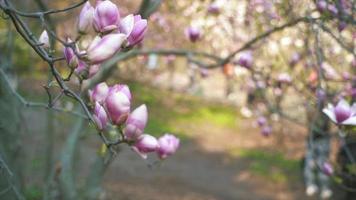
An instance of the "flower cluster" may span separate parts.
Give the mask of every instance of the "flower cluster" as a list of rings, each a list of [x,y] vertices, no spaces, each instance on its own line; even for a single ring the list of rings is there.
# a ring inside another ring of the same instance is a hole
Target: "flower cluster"
[[[147,28],[147,20],[142,19],[140,15],[135,15],[131,14],[121,19],[118,7],[109,0],[97,0],[94,8],[88,0],[84,5],[79,15],[77,22],[77,30],[79,34],[74,43],[70,38],[67,38],[67,43],[63,50],[64,56],[68,66],[82,79],[89,78],[96,74],[100,68],[101,63],[109,59],[116,53],[133,47],[142,42]],[[85,35],[93,31],[97,34],[95,36],[85,50],[80,50],[77,45],[77,42]],[[44,31],[39,40],[43,43],[46,48],[49,44],[47,32]]]
[[[93,117],[96,123],[98,130],[105,131],[109,124],[115,125],[123,136],[122,140],[131,145],[133,150],[135,151],[144,158],[147,158],[147,153],[154,152],[158,154],[159,158],[163,159],[175,153],[179,146],[179,139],[172,135],[166,134],[157,140],[155,137],[144,133],[144,130],[147,124],[148,114],[146,105],[141,105],[131,112],[131,101],[132,97],[128,85],[117,84],[110,87],[105,83],[103,82],[95,86],[93,90],[89,90],[89,98],[94,106],[93,113]]]

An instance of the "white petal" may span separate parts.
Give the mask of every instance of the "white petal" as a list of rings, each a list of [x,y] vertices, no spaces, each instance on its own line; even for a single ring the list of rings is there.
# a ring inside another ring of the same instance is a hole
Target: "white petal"
[[[327,115],[333,122],[337,123],[336,121],[336,117],[333,111],[333,107],[331,105],[331,108],[329,103],[328,108],[324,108],[323,111],[323,113]]]
[[[349,118],[343,122],[341,123],[344,125],[356,125],[356,116],[354,116]]]

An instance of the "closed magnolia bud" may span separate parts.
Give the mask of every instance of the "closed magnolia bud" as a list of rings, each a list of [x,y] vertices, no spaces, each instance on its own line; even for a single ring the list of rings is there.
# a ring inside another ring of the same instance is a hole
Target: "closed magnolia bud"
[[[102,104],[104,103],[106,98],[107,98],[109,92],[109,88],[105,82],[100,82],[102,83],[97,84],[92,91],[91,90],[89,94],[91,102],[98,102]]]
[[[77,67],[78,66],[78,62],[79,62],[77,57],[74,51],[71,47],[67,46],[66,48],[65,46],[63,50],[64,56],[68,66],[73,69]],[[71,43],[72,41],[72,40],[68,38],[67,41],[67,43]]]
[[[49,48],[50,46],[50,44],[48,34],[46,30],[44,30],[40,36],[39,38],[39,42],[44,46],[42,47]]]
[[[247,52],[242,52],[240,55],[239,59],[237,63],[241,66],[247,68],[251,68],[253,63],[253,56],[251,51],[245,51]]]
[[[200,29],[199,29],[195,27],[190,27],[186,29],[186,33],[185,31],[187,37],[188,37],[191,42],[195,42],[201,37],[201,33]]]
[[[141,106],[135,109],[128,117],[127,122],[126,120],[126,125],[123,131],[127,139],[131,140],[135,140],[136,139],[143,134],[144,129],[146,125],[148,116],[147,112],[147,108],[146,105],[141,105]]]
[[[160,147],[156,138],[152,136],[147,134],[143,134],[138,138],[136,142],[132,147],[132,149],[138,153],[142,158],[146,159],[147,157],[147,153],[153,152],[157,150]]]
[[[93,40],[88,49],[87,54],[89,61],[93,64],[97,64],[102,62],[112,57],[116,52],[120,50],[122,43],[125,41],[126,37],[124,34],[108,34],[101,38],[98,37]]]
[[[130,111],[130,104],[131,104],[130,100],[126,94],[122,91],[112,90],[110,90],[105,102],[108,113],[113,123],[117,125],[120,125],[125,122],[127,118]]]
[[[118,28],[119,20],[120,22],[120,16],[119,11],[117,6],[109,0],[104,0],[106,1],[97,1],[95,10],[94,11],[94,18],[93,22],[95,30],[98,32],[102,32],[102,33],[106,32],[111,31]]]
[[[129,46],[133,46],[140,43],[142,41],[147,30],[147,21],[146,19],[142,19],[140,15],[135,15],[134,18],[134,23],[133,28],[128,37]]]
[[[81,11],[78,20],[78,25],[77,23],[78,32],[82,34],[84,34],[88,33],[93,24],[94,9],[91,5],[89,1],[87,1]]]
[[[106,112],[102,105],[101,105],[97,102],[96,101],[95,105],[93,118],[96,123],[99,130],[102,130],[106,128],[108,121],[108,117]]]
[[[178,138],[173,135],[169,134],[164,134],[166,135],[162,136],[158,139],[158,143],[159,147],[157,151],[158,156],[162,159],[164,159],[171,155],[172,155],[176,152],[179,147],[180,141]]]

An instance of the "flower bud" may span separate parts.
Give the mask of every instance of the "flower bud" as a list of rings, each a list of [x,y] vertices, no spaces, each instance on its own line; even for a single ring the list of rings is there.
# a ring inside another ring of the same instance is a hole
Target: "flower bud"
[[[132,147],[132,149],[138,153],[142,158],[146,159],[147,157],[147,153],[153,152],[157,150],[160,147],[156,138],[152,136],[147,134],[143,134],[138,138],[136,142]]]
[[[108,120],[107,114],[105,110],[102,105],[101,105],[97,102],[96,101],[95,105],[93,118],[96,123],[99,130],[102,130],[106,128]]]
[[[207,11],[209,12],[207,13],[214,14],[218,14],[220,13],[220,9],[219,5],[215,2],[213,3],[211,3],[208,7]]]
[[[46,30],[44,30],[40,36],[39,38],[39,42],[44,45],[42,46],[45,48],[49,48],[50,46],[50,44],[48,34]]]
[[[251,51],[245,51],[247,52],[242,52],[240,55],[240,57],[238,61],[238,64],[243,67],[247,68],[251,68],[253,63],[253,56]]]
[[[94,19],[93,21],[94,25],[94,29],[98,32],[102,32],[102,33],[110,31],[116,29],[120,20],[120,16],[119,11],[116,5],[109,0],[105,0],[107,1],[97,1],[95,10],[94,11]]]
[[[268,126],[264,126],[261,131],[261,133],[262,135],[267,137],[268,136],[272,133],[272,128],[271,127],[267,125]]]
[[[78,25],[77,23],[78,32],[82,34],[85,34],[89,32],[90,28],[91,28],[93,23],[94,9],[91,5],[89,1],[87,1],[81,11],[78,20]]]
[[[326,162],[324,162],[322,166],[322,169],[323,173],[324,173],[329,176],[330,176],[332,175],[334,170],[333,169],[332,165],[330,163]]]
[[[331,4],[329,4],[327,8],[331,15],[336,16],[338,14],[338,10],[335,5]]]
[[[262,116],[258,118],[257,122],[258,126],[263,127],[265,124],[266,126],[267,120],[265,117]]]
[[[94,88],[89,94],[90,100],[93,102],[98,102],[102,104],[104,103],[106,98],[107,98],[109,92],[109,88],[105,82],[100,82],[102,83],[97,84]]]
[[[318,1],[317,1],[316,5],[318,10],[322,13],[326,11],[328,6],[326,1],[324,0],[320,0]]]
[[[113,123],[117,125],[120,125],[125,122],[127,118],[130,111],[130,105],[131,103],[129,98],[125,93],[123,90],[110,89],[109,93],[105,101],[107,110],[110,117]]]
[[[133,46],[141,42],[142,41],[147,30],[147,21],[146,19],[142,19],[140,15],[136,15],[135,14],[133,23],[134,22],[132,30],[128,36],[128,38],[129,46]]]
[[[157,151],[157,153],[160,158],[160,159],[164,159],[173,154],[174,154],[179,147],[180,141],[178,138],[173,135],[169,134],[165,134],[165,135],[160,137],[158,140],[159,147]]]
[[[120,49],[123,42],[125,41],[126,37],[124,34],[110,34],[100,38],[98,37],[94,39],[88,49],[87,54],[88,58],[92,64],[97,64],[102,62],[110,58]]]
[[[301,59],[300,54],[299,54],[295,52],[295,54],[294,52],[289,62],[290,66],[292,67],[296,65],[300,60]]]
[[[205,68],[200,68],[200,74],[202,78],[207,78],[209,75],[209,70]]]
[[[185,34],[186,32],[186,36],[190,39],[191,42],[196,42],[201,36],[201,34],[200,29],[199,29],[195,27],[189,27],[188,29],[187,27]]]
[[[134,140],[138,138],[138,137],[142,135],[147,122],[147,109],[146,105],[141,105],[141,106],[137,108],[129,115],[127,120],[125,129],[123,131],[128,140]]]
[[[68,66],[73,69],[77,67],[78,65],[78,61],[79,63],[77,56],[76,57],[75,53],[71,47],[64,47],[63,51],[64,55],[66,61]],[[69,37],[67,40],[67,43],[71,43],[72,41]]]

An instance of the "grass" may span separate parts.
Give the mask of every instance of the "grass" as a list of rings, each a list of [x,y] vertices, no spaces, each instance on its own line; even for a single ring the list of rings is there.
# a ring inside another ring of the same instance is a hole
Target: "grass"
[[[134,83],[129,84],[134,97],[134,103],[139,104],[145,103],[148,107],[149,111],[149,119],[146,131],[154,135],[163,133],[164,132],[171,132],[177,134],[181,137],[185,138],[189,135],[183,131],[187,131],[183,126],[188,124],[203,125],[206,123],[212,123],[214,126],[236,128],[237,126],[237,115],[235,110],[231,106],[219,105],[215,103],[202,102],[200,98],[178,94],[173,94],[168,91],[163,91]]]
[[[276,183],[286,183],[289,179],[296,180],[298,177],[298,173],[300,166],[299,160],[289,159],[285,158],[284,154],[273,152],[267,152],[262,150],[256,149],[233,149],[230,153],[233,157],[237,157],[241,159],[246,159],[249,163],[249,171],[253,174],[263,177]]]

